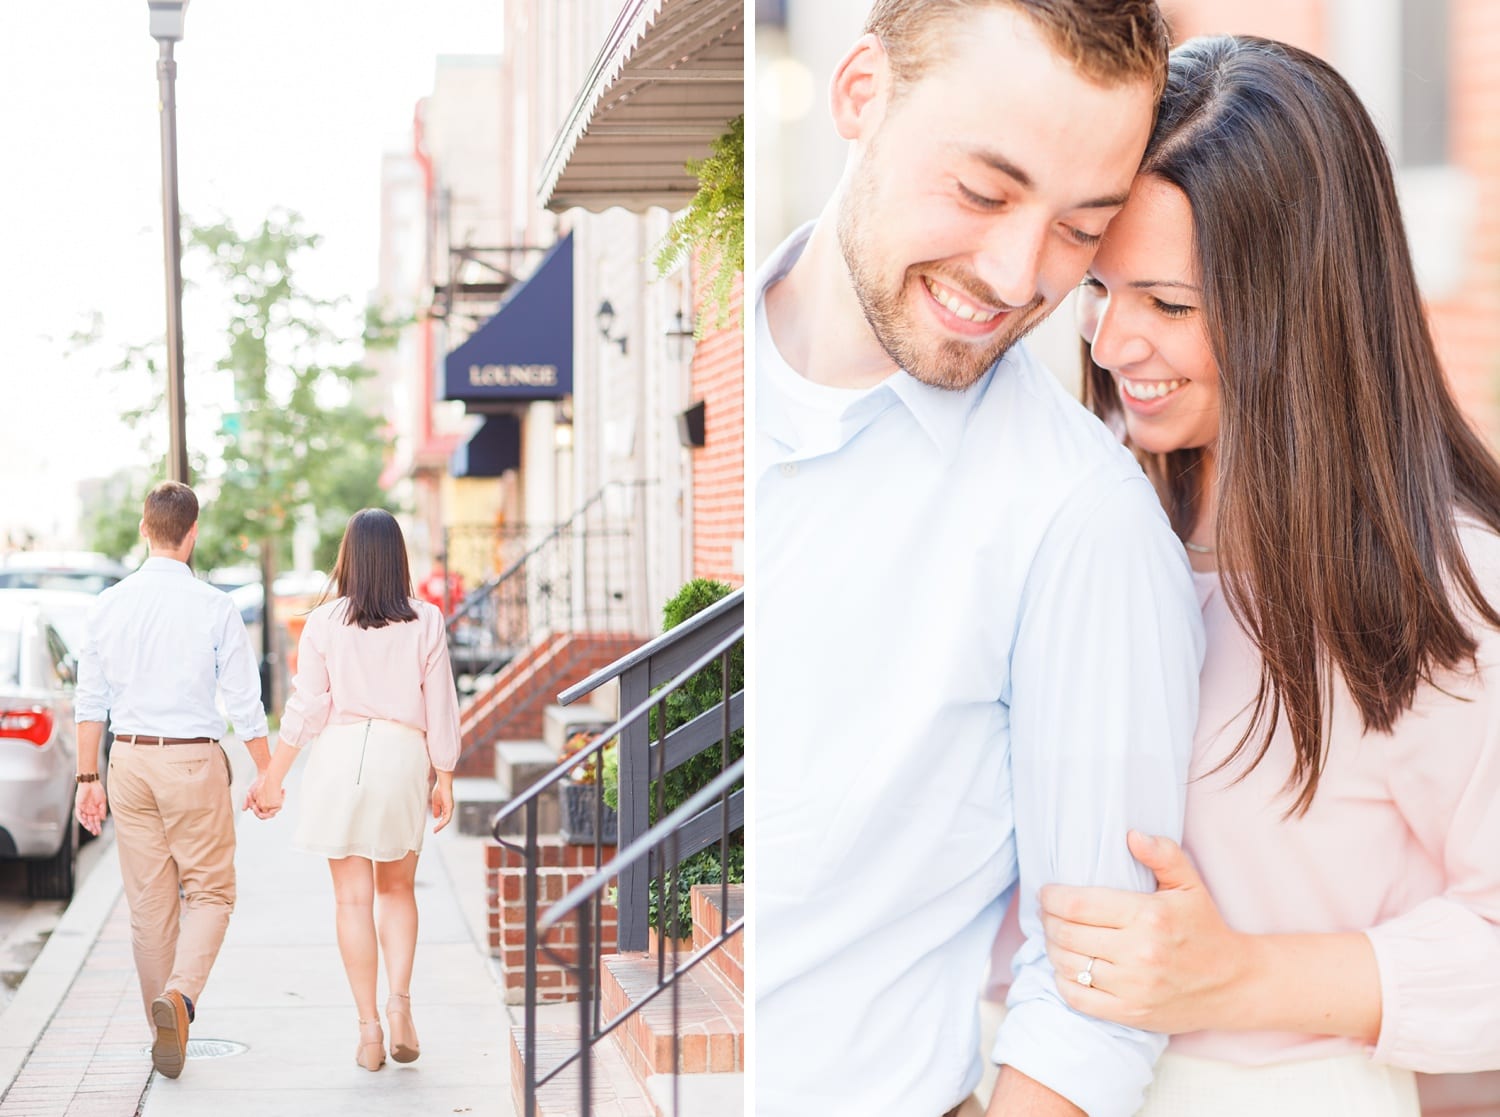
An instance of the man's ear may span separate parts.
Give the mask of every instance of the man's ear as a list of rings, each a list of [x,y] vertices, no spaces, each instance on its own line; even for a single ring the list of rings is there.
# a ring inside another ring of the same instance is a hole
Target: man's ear
[[[830,89],[831,114],[839,135],[844,139],[853,141],[868,137],[883,115],[891,84],[891,73],[888,55],[878,36],[868,33],[859,38],[835,70]]]
[[[150,546],[151,540],[146,528],[144,518],[142,518],[139,523],[138,529],[140,537],[146,541]]]

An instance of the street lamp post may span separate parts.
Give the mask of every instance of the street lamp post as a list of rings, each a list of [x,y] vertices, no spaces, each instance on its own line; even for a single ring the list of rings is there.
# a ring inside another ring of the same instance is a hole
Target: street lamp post
[[[151,36],[159,43],[158,77],[159,81],[162,158],[162,180],[167,308],[167,398],[169,425],[169,455],[168,468],[171,479],[189,483],[185,434],[184,347],[182,321],[181,237],[178,192],[175,93],[176,64],[173,55],[173,45],[183,38],[186,10],[189,0],[148,0]]]

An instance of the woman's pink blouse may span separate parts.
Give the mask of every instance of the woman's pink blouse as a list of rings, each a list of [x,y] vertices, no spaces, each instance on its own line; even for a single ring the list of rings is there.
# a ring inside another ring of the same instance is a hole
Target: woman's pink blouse
[[[412,599],[418,620],[365,629],[342,622],[345,602],[341,597],[318,607],[308,616],[298,647],[297,671],[279,730],[279,741],[300,747],[314,740],[328,724],[345,724],[371,718],[395,721],[425,732],[431,766],[440,771],[453,771],[459,756],[459,712],[442,614],[432,604]]]
[[[1414,707],[1389,734],[1364,732],[1358,710],[1339,678],[1335,685],[1328,759],[1310,810],[1303,816],[1284,817],[1295,796],[1285,788],[1294,753],[1283,721],[1261,763],[1245,775],[1252,749],[1216,773],[1243,733],[1259,678],[1259,654],[1230,613],[1217,575],[1195,575],[1203,606],[1208,648],[1202,679],[1199,726],[1188,786],[1184,841],[1230,926],[1251,933],[1365,932],[1373,945],[1382,988],[1382,1024],[1374,1059],[1418,1071],[1447,1072],[1500,1068],[1500,635],[1475,624],[1479,671],[1453,671],[1418,689]],[[1256,1064],[1365,1049],[1354,1040],[1282,1033],[1204,1032],[1174,1037],[1171,1049],[1180,1053]],[[1500,538],[1468,526],[1462,536],[1479,585],[1500,608]]]

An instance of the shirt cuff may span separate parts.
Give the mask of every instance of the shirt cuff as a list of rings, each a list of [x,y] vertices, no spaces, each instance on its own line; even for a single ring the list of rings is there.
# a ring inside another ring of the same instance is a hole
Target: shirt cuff
[[[233,716],[232,721],[236,735],[240,740],[245,741],[268,736],[268,723],[263,709],[252,719],[243,720],[238,716]]]
[[[1365,932],[1374,949],[1380,981],[1382,1004],[1381,1031],[1371,1057],[1379,1062],[1427,1073],[1461,1073],[1494,1068],[1500,1053],[1500,943],[1495,926],[1451,901],[1434,897],[1409,912]]]
[[[1041,997],[1018,1002],[1013,1001],[1000,1028],[992,1055],[994,1062],[1009,1065],[1081,1108],[1090,1117],[1130,1117],[1140,1109],[1152,1078],[1155,1061],[1165,1046],[1165,1037],[1085,1017],[1059,1002]]]

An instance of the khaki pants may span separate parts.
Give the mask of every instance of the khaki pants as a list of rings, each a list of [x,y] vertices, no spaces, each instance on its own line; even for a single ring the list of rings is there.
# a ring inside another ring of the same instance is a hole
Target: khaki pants
[[[221,945],[235,901],[235,818],[229,790],[231,766],[220,744],[164,745],[116,741],[112,749],[107,783],[126,898],[130,910],[134,958],[148,1019],[151,1000],[170,988],[197,1002]]]

